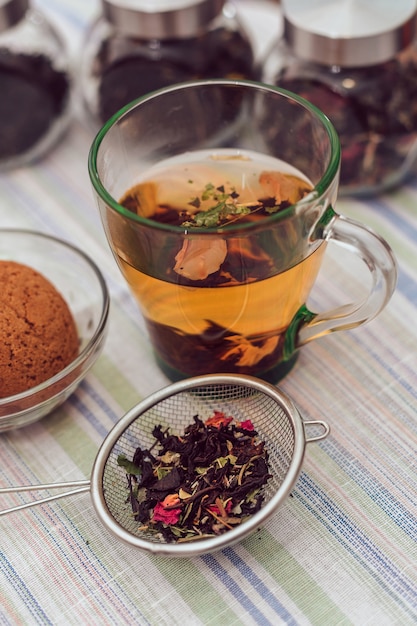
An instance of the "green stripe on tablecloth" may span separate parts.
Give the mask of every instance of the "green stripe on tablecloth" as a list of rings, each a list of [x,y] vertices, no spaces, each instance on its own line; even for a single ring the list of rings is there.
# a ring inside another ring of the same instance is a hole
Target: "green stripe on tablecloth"
[[[94,366],[94,375],[98,380],[109,392],[114,400],[115,399],[125,413],[142,399],[137,390],[107,356],[103,354]]]
[[[65,405],[56,412],[43,420],[43,425],[50,435],[55,439],[77,467],[86,475],[90,475],[93,462],[97,453],[97,442],[78,424],[66,409]],[[102,385],[106,387],[111,395],[120,405],[122,410],[120,416],[140,400],[137,392],[128,381],[106,356],[102,355],[94,367],[94,376]]]
[[[317,582],[311,577],[282,544],[276,541],[272,535],[263,528],[244,541],[244,547],[262,566],[306,616],[313,625],[321,626],[325,624],[336,624],[340,626],[348,626],[351,622],[323,590]],[[268,550],[265,550],[265,543],[268,543]],[[279,553],[279,567],[276,565]]]
[[[186,561],[187,567],[181,567],[180,562],[175,559],[171,559],[164,557],[154,557],[154,563],[158,568],[161,573],[189,606],[195,614],[205,624],[214,623],[219,624],[219,616],[221,616],[221,623],[226,625],[240,622],[234,612],[225,602],[222,597],[201,573],[197,567],[191,559]]]
[[[75,465],[86,477],[90,477],[93,462],[97,454],[97,445],[81,427],[73,421],[72,417],[63,409],[60,412],[45,418],[43,422],[43,427],[54,439]]]

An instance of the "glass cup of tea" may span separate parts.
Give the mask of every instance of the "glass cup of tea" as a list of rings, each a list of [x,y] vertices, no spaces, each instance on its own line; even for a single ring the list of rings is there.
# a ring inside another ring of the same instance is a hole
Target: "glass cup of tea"
[[[353,328],[374,318],[386,305],[396,286],[396,262],[387,243],[364,225],[337,214],[334,208],[337,196],[340,161],[340,148],[337,134],[326,116],[303,98],[281,89],[253,82],[216,79],[185,83],[155,91],[126,106],[108,121],[95,138],[89,154],[89,173],[109,245],[146,321],[157,363],[172,381],[199,374],[226,372],[253,375],[276,383],[292,368],[301,346],[314,339],[338,330]],[[320,269],[328,241],[335,242],[364,261],[364,274],[370,274],[372,284],[363,299],[319,314],[310,310],[306,303]]]

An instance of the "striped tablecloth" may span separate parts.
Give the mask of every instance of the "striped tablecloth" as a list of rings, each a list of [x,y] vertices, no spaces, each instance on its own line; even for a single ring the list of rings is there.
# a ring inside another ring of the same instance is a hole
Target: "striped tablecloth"
[[[331,427],[331,435],[321,443],[309,444],[299,480],[287,501],[264,527],[238,545],[215,554],[181,561],[149,556],[114,539],[96,517],[88,493],[9,515],[0,520],[0,624],[183,625],[282,624],[406,626],[417,622],[417,180],[394,192],[368,201],[340,200],[338,211],[361,220],[382,234],[393,247],[400,265],[397,291],[382,315],[364,327],[318,340],[302,349],[297,365],[280,385],[296,402],[305,419],[324,419]],[[87,251],[99,264],[107,280],[112,300],[109,337],[102,355],[83,383],[61,408],[38,423],[0,436],[0,486],[88,479],[98,447],[114,423],[136,402],[169,383],[155,365],[142,319],[116,267],[106,243],[88,179],[86,162],[92,134],[80,118],[76,117],[64,141],[41,163],[0,176],[0,227],[27,227],[60,236]],[[358,286],[344,259],[331,250],[314,294],[314,304],[324,307],[341,301],[347,288],[355,291]],[[74,50],[97,4],[83,0],[44,0],[38,4],[64,25]],[[0,509],[32,496],[18,495],[3,497]]]

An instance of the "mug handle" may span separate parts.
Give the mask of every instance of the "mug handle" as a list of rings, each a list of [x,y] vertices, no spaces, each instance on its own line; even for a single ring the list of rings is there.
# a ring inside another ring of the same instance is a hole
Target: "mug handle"
[[[284,348],[284,358],[290,358],[298,348],[313,340],[336,331],[351,329],[369,321],[379,314],[389,301],[395,289],[397,280],[397,264],[393,253],[387,242],[372,230],[366,226],[352,219],[336,214],[332,209],[328,209],[324,220],[318,226],[316,233],[319,238],[328,241],[332,241],[358,256],[366,265],[371,275],[372,285],[366,298],[361,302],[353,302],[322,313],[313,313],[305,306],[300,308],[287,331]]]

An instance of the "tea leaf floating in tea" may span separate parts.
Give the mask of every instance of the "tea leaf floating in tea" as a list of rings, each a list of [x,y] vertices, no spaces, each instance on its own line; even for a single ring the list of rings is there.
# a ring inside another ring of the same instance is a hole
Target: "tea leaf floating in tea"
[[[141,529],[161,534],[167,542],[183,542],[218,535],[242,523],[261,508],[263,499],[262,488],[272,476],[269,471],[268,454],[251,421],[247,420],[239,422],[219,411],[214,411],[214,415],[203,422],[198,416],[194,416],[194,423],[187,426],[182,435],[174,435],[158,426],[153,429],[154,445],[148,450],[137,449],[131,462],[123,455],[118,456],[118,464],[125,468],[128,480],[129,498],[135,519],[141,524]],[[159,453],[153,454],[153,448],[159,444]]]
[[[182,248],[175,257],[176,264],[173,269],[179,274],[191,280],[204,280],[211,274],[219,270],[227,255],[227,244],[222,238],[210,239],[202,237],[195,239],[185,239]]]

